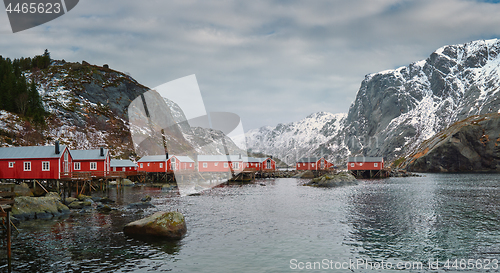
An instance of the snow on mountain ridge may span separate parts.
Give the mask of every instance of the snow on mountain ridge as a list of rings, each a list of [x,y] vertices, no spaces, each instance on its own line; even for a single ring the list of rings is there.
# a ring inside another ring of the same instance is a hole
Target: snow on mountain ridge
[[[334,114],[325,112],[314,113],[299,121],[286,124],[279,124],[275,127],[268,126],[248,131],[246,135],[247,147],[250,147],[250,151],[273,155],[290,164],[294,163],[303,156],[310,155],[318,148],[320,144],[325,143],[338,133],[342,129],[347,114]]]
[[[273,128],[261,128],[247,133],[247,147],[278,156],[283,159],[291,156],[295,159],[305,156],[324,155],[339,162],[345,162],[347,155],[383,156],[388,161],[408,155],[423,142],[455,122],[471,116],[500,111],[500,40],[493,39],[484,41],[474,41],[464,44],[443,46],[432,53],[427,59],[394,69],[366,75],[346,116],[337,119],[336,126],[331,122],[324,123],[321,113],[312,114],[303,120],[285,125],[280,124]],[[326,128],[328,123],[332,128]],[[319,126],[325,129],[318,130]],[[293,160],[284,160],[289,163]]]

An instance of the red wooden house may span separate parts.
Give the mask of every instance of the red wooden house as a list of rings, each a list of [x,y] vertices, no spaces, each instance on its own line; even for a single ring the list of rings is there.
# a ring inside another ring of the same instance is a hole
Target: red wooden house
[[[245,170],[252,171],[260,171],[263,160],[261,158],[247,157],[246,157],[243,164],[245,165]]]
[[[268,157],[269,158],[261,158],[261,171],[275,171],[276,169],[276,163],[272,158]]]
[[[42,180],[57,179],[61,179],[61,173],[67,173],[71,172],[72,157],[67,147],[56,142],[56,146],[37,146],[15,147],[0,148],[0,179],[24,179],[28,180],[35,179]]]
[[[241,172],[244,168],[244,161],[242,155],[198,155],[198,172],[230,172],[232,168],[233,172]]]
[[[296,169],[299,170],[327,170],[333,167],[335,165],[332,163],[327,161],[325,158],[321,157],[322,158],[315,157],[312,157],[308,158],[301,158],[296,164]]]
[[[149,172],[166,172],[167,170],[167,156],[165,155],[152,155],[148,156],[144,156],[137,162],[139,166],[138,170],[140,171]]]
[[[167,170],[168,172],[173,171],[194,171],[195,169],[195,163],[190,157],[186,156],[182,156],[170,155],[167,161]]]
[[[108,175],[110,170],[110,155],[109,150],[101,147],[100,149],[88,150],[70,150],[73,160],[73,172],[90,172],[93,177],[104,177]]]
[[[146,156],[141,158],[138,162],[139,167],[139,171],[152,172],[167,172],[192,170],[193,172],[195,169],[195,163],[192,159],[187,156],[168,155],[168,160],[166,155],[154,155],[152,156]]]
[[[358,156],[356,157],[349,157],[348,160],[348,169],[349,171],[354,170],[382,170],[384,167],[384,162],[383,157],[370,157]]]
[[[111,171],[116,172],[135,173],[137,173],[138,169],[138,164],[130,160],[111,159],[110,164]]]
[[[262,171],[275,171],[276,169],[276,162],[270,157],[264,158],[244,157],[244,161],[245,169],[251,170]]]

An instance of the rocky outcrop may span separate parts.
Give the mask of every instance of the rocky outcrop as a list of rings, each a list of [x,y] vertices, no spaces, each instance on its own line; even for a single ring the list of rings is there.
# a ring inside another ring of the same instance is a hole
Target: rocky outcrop
[[[181,213],[177,212],[158,212],[150,216],[133,222],[128,224],[124,228],[124,233],[129,236],[137,236],[141,237],[146,236],[160,237],[170,239],[180,239],[187,233],[187,228],[184,217]]]
[[[341,172],[337,174],[326,174],[317,178],[312,179],[311,181],[305,184],[305,186],[322,187],[336,187],[348,185],[357,185],[357,181],[355,177],[352,175],[348,173],[344,172]]]
[[[60,197],[55,193],[50,193],[44,197],[16,197],[14,207],[13,205],[12,215],[16,218],[20,220],[41,219],[49,219],[54,217],[58,217],[65,214],[69,214],[69,208],[61,203]]]
[[[308,170],[309,171],[304,171],[300,173],[293,176],[291,177],[296,178],[303,178],[305,179],[310,178],[314,178],[315,175],[314,174],[312,171]]]
[[[500,172],[500,113],[492,113],[490,114],[474,116],[455,123],[454,124],[423,143],[416,152],[409,156],[404,164],[407,170],[418,172]]]

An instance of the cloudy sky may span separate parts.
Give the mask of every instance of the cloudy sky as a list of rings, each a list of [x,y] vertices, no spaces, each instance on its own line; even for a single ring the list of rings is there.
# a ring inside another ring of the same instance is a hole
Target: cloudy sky
[[[0,12],[0,55],[13,58],[42,54],[44,49],[49,49],[52,58],[80,62],[84,60],[96,65],[109,64],[111,68],[128,73],[144,85],[152,87],[195,73],[208,111],[225,111],[235,113],[241,117],[245,130],[299,120],[314,112],[325,111],[334,113],[347,112],[365,75],[383,70],[392,69],[426,58],[436,49],[447,44],[458,44],[480,39],[500,38],[500,1],[444,0],[317,0],[313,1],[273,0],[234,1],[230,0],[81,0],[79,4],[67,14],[48,23],[22,32],[12,33],[6,12]]]

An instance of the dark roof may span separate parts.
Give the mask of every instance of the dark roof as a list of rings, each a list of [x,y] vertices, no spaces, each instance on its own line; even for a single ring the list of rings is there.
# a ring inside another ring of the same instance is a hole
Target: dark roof
[[[307,158],[301,158],[301,159],[296,162],[298,163],[314,163],[321,159],[321,157],[311,157]]]
[[[358,156],[354,157],[350,157],[348,158],[348,162],[357,162],[361,163],[366,162],[383,162],[383,157],[371,157]]]
[[[104,156],[100,156],[100,149],[96,149],[94,150],[70,150],[71,155],[74,161],[75,160],[103,160],[107,157],[108,151],[108,149],[104,149]]]
[[[55,146],[32,146],[16,147],[12,147],[0,148],[0,159],[26,159],[49,158],[58,158],[62,156],[62,152],[66,149],[66,145],[60,145],[60,153],[58,154],[55,153]]]

